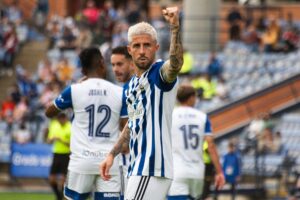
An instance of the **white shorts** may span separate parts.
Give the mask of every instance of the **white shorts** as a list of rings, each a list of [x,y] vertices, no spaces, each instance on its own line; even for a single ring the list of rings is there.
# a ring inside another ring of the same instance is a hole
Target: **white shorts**
[[[168,196],[170,197],[175,196],[189,196],[196,199],[200,198],[203,188],[203,179],[198,179],[180,178],[175,178],[172,183],[170,188]],[[173,199],[171,198],[170,198],[168,199]]]
[[[68,171],[67,177],[64,189],[64,194],[66,198],[71,200],[78,199],[82,200],[83,199],[87,199],[90,195],[93,190],[94,194],[94,199],[100,199],[119,200],[120,192],[120,179],[119,175],[112,176],[110,180],[108,181],[104,181],[99,175],[87,174],[81,174],[74,172]]]
[[[127,171],[127,167],[125,166],[119,166],[120,171],[120,175],[121,189],[121,195],[124,196],[127,186],[128,182]]]
[[[127,189],[125,195],[125,200],[165,200],[172,181],[171,179],[149,176],[130,176],[128,182]]]

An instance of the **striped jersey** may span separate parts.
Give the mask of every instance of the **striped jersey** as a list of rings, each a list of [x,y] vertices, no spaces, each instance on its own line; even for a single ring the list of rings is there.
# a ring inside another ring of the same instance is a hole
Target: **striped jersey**
[[[191,107],[183,106],[179,106],[174,109],[172,118],[173,122],[172,127],[172,138],[174,169],[174,178],[181,178],[204,179],[204,163],[202,157],[202,149],[204,137],[211,134],[211,127],[210,122],[208,116],[204,113],[198,110]]]
[[[120,159],[119,163],[121,167],[122,165],[123,173],[126,177],[128,172],[129,160],[130,154],[128,153],[126,154],[122,154],[120,155]],[[125,96],[125,90],[123,89],[122,103],[121,111],[120,116],[122,118],[128,118],[127,106],[126,102],[126,98],[124,98]],[[127,82],[123,85],[123,88],[129,88],[128,87],[129,81]]]
[[[122,88],[102,79],[96,78],[90,78],[85,81],[69,86],[55,99],[54,104],[58,109],[63,110],[68,108],[72,108],[74,113],[74,117],[72,121],[70,146],[71,152],[70,160],[68,169],[71,171],[83,174],[99,174],[99,165],[101,161],[105,159],[108,154],[113,147],[117,140],[119,135],[119,122],[122,100]],[[119,174],[117,161],[116,161],[110,171],[111,174],[115,175]]]
[[[172,157],[171,134],[172,113],[175,103],[177,88],[177,79],[170,84],[164,81],[160,72],[164,62],[162,61],[157,61],[146,71],[139,77],[133,76],[128,85],[124,85],[124,91],[123,100],[127,103],[128,121],[128,126],[131,134],[129,148],[130,146],[130,164],[128,170],[128,176],[153,176],[171,178],[173,177],[173,162]]]

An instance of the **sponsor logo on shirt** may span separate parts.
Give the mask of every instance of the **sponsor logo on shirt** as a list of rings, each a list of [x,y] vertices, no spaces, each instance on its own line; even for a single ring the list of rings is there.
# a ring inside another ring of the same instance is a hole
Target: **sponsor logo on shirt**
[[[82,154],[84,157],[91,158],[105,158],[108,154],[107,152],[103,152],[97,151],[99,152],[94,152],[87,150],[83,150]]]

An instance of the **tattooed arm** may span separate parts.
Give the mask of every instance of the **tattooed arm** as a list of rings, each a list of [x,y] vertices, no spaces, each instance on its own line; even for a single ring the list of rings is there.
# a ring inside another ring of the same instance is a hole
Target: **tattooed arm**
[[[172,8],[168,8],[163,10],[163,14],[165,18],[169,23],[170,24],[171,38],[170,48],[169,53],[170,55],[169,60],[166,61],[161,69],[161,73],[164,80],[169,83],[173,82],[176,78],[183,64],[183,50],[180,33],[180,28],[179,21],[178,10],[177,6]]]
[[[127,122],[117,142],[112,149],[103,162],[101,162],[99,172],[100,170],[100,174],[104,181],[105,180],[109,180],[111,177],[111,175],[109,175],[109,171],[113,164],[114,160],[115,157],[120,153],[125,153],[125,150],[128,151],[128,149],[130,138],[130,129],[128,128],[128,124]]]
[[[128,152],[130,137],[130,129],[128,127],[128,122],[127,122],[123,129],[123,130],[117,142],[114,146],[113,148],[110,152],[114,157],[118,155],[120,153],[126,153]]]

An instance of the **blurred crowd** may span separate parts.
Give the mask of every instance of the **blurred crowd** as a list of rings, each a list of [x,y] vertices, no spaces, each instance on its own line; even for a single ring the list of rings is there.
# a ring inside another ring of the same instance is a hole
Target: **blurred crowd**
[[[279,18],[273,17],[267,17],[263,11],[260,17],[256,19],[250,16],[243,16],[239,10],[235,7],[233,7],[227,16],[227,21],[229,25],[229,37],[232,42],[226,45],[230,47],[239,45],[244,47],[248,52],[252,52],[256,53],[261,52],[269,53],[274,52],[291,52],[297,50],[299,47],[300,31],[299,33],[300,24],[294,20],[292,13],[288,13],[287,16],[282,16],[281,13]]]
[[[44,109],[60,92],[66,85],[75,82],[81,77],[80,62],[77,54],[84,48],[94,45],[99,47],[105,59],[107,65],[110,65],[110,59],[111,49],[120,45],[127,45],[127,30],[130,25],[142,20],[149,21],[147,17],[147,12],[140,1],[128,1],[120,2],[115,6],[112,0],[105,0],[102,6],[98,6],[94,0],[86,0],[83,8],[73,17],[62,17],[55,15],[51,16],[49,20],[45,22],[45,17],[48,11],[47,5],[43,4],[47,1],[40,0],[33,14],[34,24],[50,40],[47,55],[44,59],[39,62],[36,73],[32,74],[21,65],[15,65],[16,83],[7,90],[6,99],[1,103],[0,122],[0,131],[13,136],[13,140],[20,143],[35,142],[44,142],[44,130],[48,125],[48,121],[44,116]],[[8,7],[3,9],[3,16],[1,13],[1,22],[17,29],[19,24],[24,24],[22,18],[22,14],[16,3]],[[168,45],[169,35],[164,31],[169,29],[163,18],[155,18],[150,22],[157,28],[160,40],[162,40],[162,49]],[[10,55],[9,63],[3,58],[3,66],[12,70],[12,58],[16,54],[21,42],[25,42],[27,40],[16,37],[16,49]],[[108,79],[114,81],[112,74],[108,72]],[[166,51],[161,51],[159,57],[163,57]],[[44,23],[46,30],[41,30]],[[1,47],[0,49],[0,60],[1,58]],[[11,17],[8,13],[13,13]],[[15,21],[7,20],[11,18]]]
[[[226,80],[223,75],[224,70],[224,66],[221,59],[219,59],[216,52],[211,52],[208,57],[208,61],[205,67],[197,72],[195,69],[194,58],[192,54],[185,50],[184,55],[184,63],[182,69],[180,73],[182,83],[183,82],[190,82],[197,91],[198,99],[197,106],[199,109],[199,104],[201,104],[201,107],[205,107],[206,103],[217,102],[215,103],[222,101],[227,102],[229,99],[228,91],[228,87],[226,84]]]
[[[12,64],[13,60],[21,45],[27,41],[29,32],[29,27],[24,21],[21,10],[18,7],[17,3],[14,2],[6,7],[0,7],[0,75],[6,74],[11,76],[13,72],[12,69]]]
[[[248,132],[247,139],[250,140],[255,140],[257,143],[257,149],[258,153],[265,154],[284,154],[284,148],[281,139],[281,133],[278,131],[274,131],[275,123],[271,118],[270,114],[268,113],[260,113],[250,124],[248,128]]]

